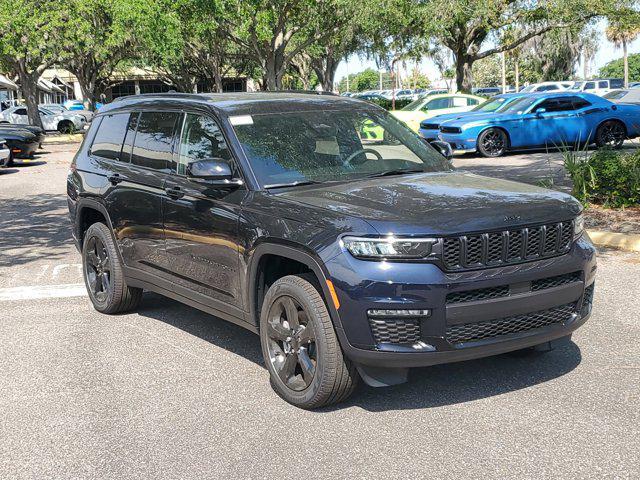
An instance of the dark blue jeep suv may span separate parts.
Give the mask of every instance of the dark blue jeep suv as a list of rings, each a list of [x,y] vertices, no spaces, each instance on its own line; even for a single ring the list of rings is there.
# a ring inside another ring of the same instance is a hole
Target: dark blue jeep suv
[[[329,95],[277,93],[203,95],[175,94],[131,96],[101,108],[72,164],[68,180],[69,210],[90,298],[98,312],[115,313],[136,308],[144,290],[157,292],[257,332],[274,390],[290,403],[307,409],[345,400],[361,378],[370,385],[383,386],[405,382],[409,368],[458,361],[567,341],[591,312],[596,265],[595,250],[584,231],[580,204],[568,195],[518,183],[455,172],[446,158],[383,110],[362,101]]]

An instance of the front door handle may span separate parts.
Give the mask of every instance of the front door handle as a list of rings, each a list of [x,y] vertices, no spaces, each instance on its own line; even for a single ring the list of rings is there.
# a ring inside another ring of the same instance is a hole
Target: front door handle
[[[114,186],[118,184],[125,180],[126,179],[119,174],[115,173],[113,174],[112,174],[107,177],[109,182]]]
[[[180,187],[176,186],[168,188],[166,188],[165,191],[168,196],[172,198],[177,199],[181,198],[185,195],[184,191],[182,191]]]

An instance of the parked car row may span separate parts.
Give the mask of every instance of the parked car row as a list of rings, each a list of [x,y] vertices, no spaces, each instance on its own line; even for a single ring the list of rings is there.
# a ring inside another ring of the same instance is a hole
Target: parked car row
[[[4,124],[0,124],[0,141],[6,148],[7,152],[0,152],[0,166],[8,167],[13,165],[14,159],[18,159],[31,158],[42,145],[45,134],[44,130],[37,126]]]
[[[499,157],[509,151],[595,144],[600,147],[605,146],[620,148],[626,139],[640,136],[640,104],[617,102],[592,94],[566,90],[561,92],[504,94],[492,98],[469,112],[439,116],[424,120],[420,123],[419,134],[428,141],[439,140],[450,144],[455,152],[477,152],[486,157]]]
[[[62,111],[64,112],[54,112],[40,105],[38,109],[43,128],[47,131],[58,131],[61,133],[71,133],[75,131],[82,131],[88,123],[85,117],[74,112]],[[27,107],[19,105],[8,108],[0,113],[0,124],[9,124],[28,125]]]
[[[416,89],[396,89],[395,91],[391,89],[381,90],[369,90],[355,93],[349,92],[345,92],[340,95],[344,96],[368,100],[384,99],[389,100],[393,98],[397,100],[414,100],[431,95],[444,94],[448,93],[448,89],[427,89],[420,88]]]

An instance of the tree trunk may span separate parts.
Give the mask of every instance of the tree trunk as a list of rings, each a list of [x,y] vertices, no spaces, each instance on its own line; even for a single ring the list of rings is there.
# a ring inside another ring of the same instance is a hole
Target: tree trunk
[[[79,72],[72,72],[76,77],[80,86],[81,91],[84,100],[88,102],[88,106],[90,111],[95,111],[96,107],[97,99],[97,95],[95,81],[88,79],[83,75]]]
[[[623,53],[624,73],[624,88],[628,88],[629,80],[628,54],[627,42],[624,38],[622,42],[623,49]]]
[[[31,74],[26,74],[20,70],[19,74],[21,86],[26,102],[27,111],[29,124],[41,127],[43,127],[38,108],[37,85],[38,78]]]
[[[456,54],[456,83],[458,92],[465,93],[471,93],[473,82],[472,67],[474,60],[472,57],[462,54]]]

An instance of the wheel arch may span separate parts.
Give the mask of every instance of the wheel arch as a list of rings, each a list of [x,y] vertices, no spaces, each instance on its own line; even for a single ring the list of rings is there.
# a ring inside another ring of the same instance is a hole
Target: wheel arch
[[[258,326],[262,299],[267,291],[259,291],[265,286],[264,271],[265,263],[271,259],[278,258],[306,267],[306,271],[298,273],[311,273],[317,281],[316,285],[324,299],[335,327],[342,331],[337,310],[333,302],[329,300],[332,296],[327,283],[328,275],[321,265],[321,260],[312,252],[302,245],[294,245],[266,242],[256,246],[247,269],[247,279],[248,303],[250,315],[250,322]]]
[[[509,131],[504,127],[500,125],[487,125],[480,129],[480,130],[477,135],[476,140],[476,145],[479,145],[479,140],[481,135],[486,131],[490,129],[495,129],[500,130],[505,133],[507,141],[507,148],[511,148],[511,137]]]
[[[602,120],[598,123],[594,130],[597,134],[598,131],[603,124],[611,121],[619,123],[623,126],[625,133],[625,135],[628,139],[628,134],[629,130],[627,126],[625,121],[619,118],[614,117],[610,117]]]
[[[91,224],[96,223],[95,220],[103,220],[109,229],[116,246],[118,246],[114,233],[113,226],[110,217],[106,208],[103,204],[95,200],[84,198],[80,198],[77,205],[74,228],[80,249],[81,251],[84,239],[84,234]],[[120,249],[116,248],[121,261],[122,259]]]

